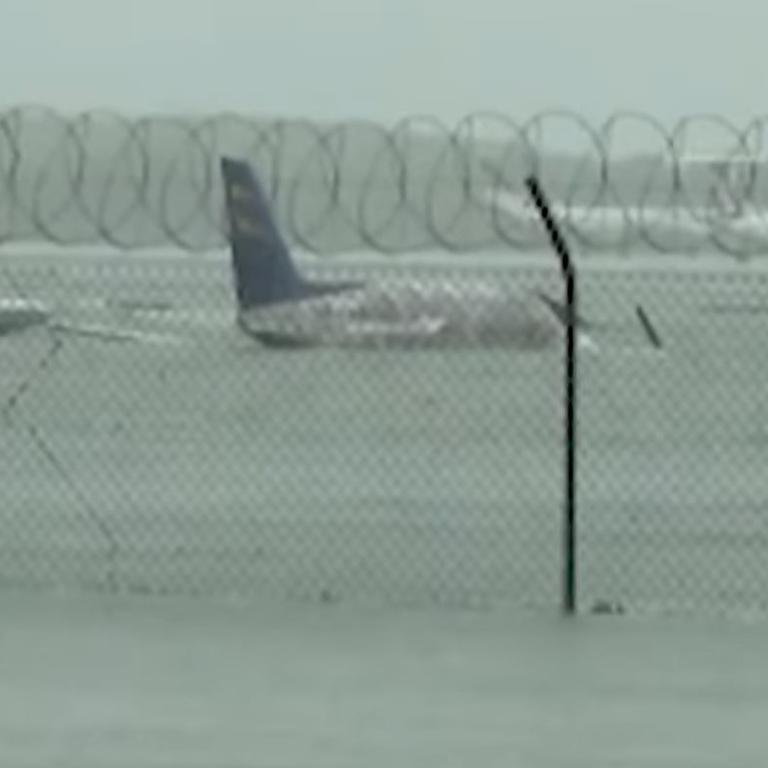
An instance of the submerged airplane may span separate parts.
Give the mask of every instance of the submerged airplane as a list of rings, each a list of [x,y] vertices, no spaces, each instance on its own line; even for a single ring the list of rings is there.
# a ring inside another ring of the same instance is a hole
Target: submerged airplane
[[[420,281],[409,280],[312,282],[300,274],[275,223],[262,188],[248,163],[224,156],[221,161],[237,307],[237,323],[243,332],[268,347],[285,349],[324,346],[361,347],[414,347],[503,346],[525,350],[541,350],[561,338],[566,315],[563,307],[541,291],[514,292],[495,282],[466,279],[460,285],[438,280]],[[597,345],[587,332],[588,324],[577,318],[577,336],[580,347],[597,350]]]
[[[514,291],[495,280],[465,277],[459,282],[405,278],[389,280],[315,282],[301,275],[277,226],[261,186],[247,162],[225,157],[221,160],[239,329],[266,347],[282,349],[328,346],[375,348],[389,347],[428,348],[499,346],[533,351],[548,348],[560,340],[568,319],[565,307],[541,290]],[[169,341],[169,337],[116,326],[98,326],[63,322],[52,309],[37,301],[16,299],[0,302],[0,337],[41,326],[60,333],[112,341]],[[595,352],[599,348],[592,335],[612,328],[607,324],[588,322],[579,317],[576,322],[578,346]],[[640,308],[635,308],[646,340],[659,347]],[[152,310],[170,307],[150,305]]]

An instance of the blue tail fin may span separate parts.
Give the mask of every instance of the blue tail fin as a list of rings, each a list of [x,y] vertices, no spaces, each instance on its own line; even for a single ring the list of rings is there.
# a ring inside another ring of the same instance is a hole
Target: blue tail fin
[[[221,163],[230,235],[230,243],[236,292],[239,305],[242,309],[282,301],[296,300],[305,297],[304,284],[293,263],[286,245],[277,229],[262,189],[248,164],[242,161],[222,157]]]
[[[297,301],[319,295],[347,290],[358,286],[347,283],[319,284],[308,282],[297,271],[287,246],[277,228],[264,193],[249,164],[243,161],[225,157],[221,161],[221,173],[223,178],[230,233],[230,243],[236,292],[240,310],[281,302]]]

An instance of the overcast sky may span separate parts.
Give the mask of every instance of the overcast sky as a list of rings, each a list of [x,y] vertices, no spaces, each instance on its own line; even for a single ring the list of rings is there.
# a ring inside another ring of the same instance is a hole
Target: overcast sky
[[[0,101],[3,106],[33,102],[74,110],[102,106],[137,112],[235,110],[258,114],[330,118],[357,117],[391,121],[410,113],[431,113],[451,122],[472,109],[496,109],[524,118],[542,107],[565,106],[598,120],[616,108],[648,109],[666,123],[686,112],[720,112],[739,122],[766,110],[768,49],[768,0],[404,0],[25,0],[4,0],[0,26]]]

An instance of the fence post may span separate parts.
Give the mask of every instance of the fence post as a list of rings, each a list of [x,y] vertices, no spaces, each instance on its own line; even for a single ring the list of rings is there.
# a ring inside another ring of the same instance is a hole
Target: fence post
[[[530,175],[526,180],[526,185],[546,229],[552,246],[559,257],[561,269],[565,284],[565,482],[564,496],[562,608],[568,616],[576,613],[577,591],[576,546],[576,440],[577,424],[576,420],[577,346],[576,342],[577,298],[577,279],[576,270],[567,245],[555,222],[545,195],[536,177]]]

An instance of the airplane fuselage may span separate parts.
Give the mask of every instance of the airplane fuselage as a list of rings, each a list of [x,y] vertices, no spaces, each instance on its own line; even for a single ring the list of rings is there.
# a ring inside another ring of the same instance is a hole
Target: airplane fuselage
[[[635,233],[649,233],[658,237],[673,237],[705,240],[717,235],[731,235],[765,240],[768,236],[768,220],[762,211],[752,210],[745,206],[729,211],[721,206],[697,207],[690,205],[674,205],[653,207],[609,206],[582,206],[553,203],[552,211],[557,221],[573,235],[585,237],[589,242],[611,242],[630,237]],[[524,198],[512,193],[498,192],[488,197],[489,204],[498,208],[507,217],[519,223],[522,229],[541,226],[538,213]]]
[[[560,324],[536,297],[512,292],[490,283],[458,286],[443,281],[425,284],[371,284],[356,290],[294,302],[283,302],[239,312],[238,322],[242,330],[267,346],[282,347],[334,346],[379,348],[393,346],[505,346],[523,349],[539,349],[549,346],[558,335]]]

